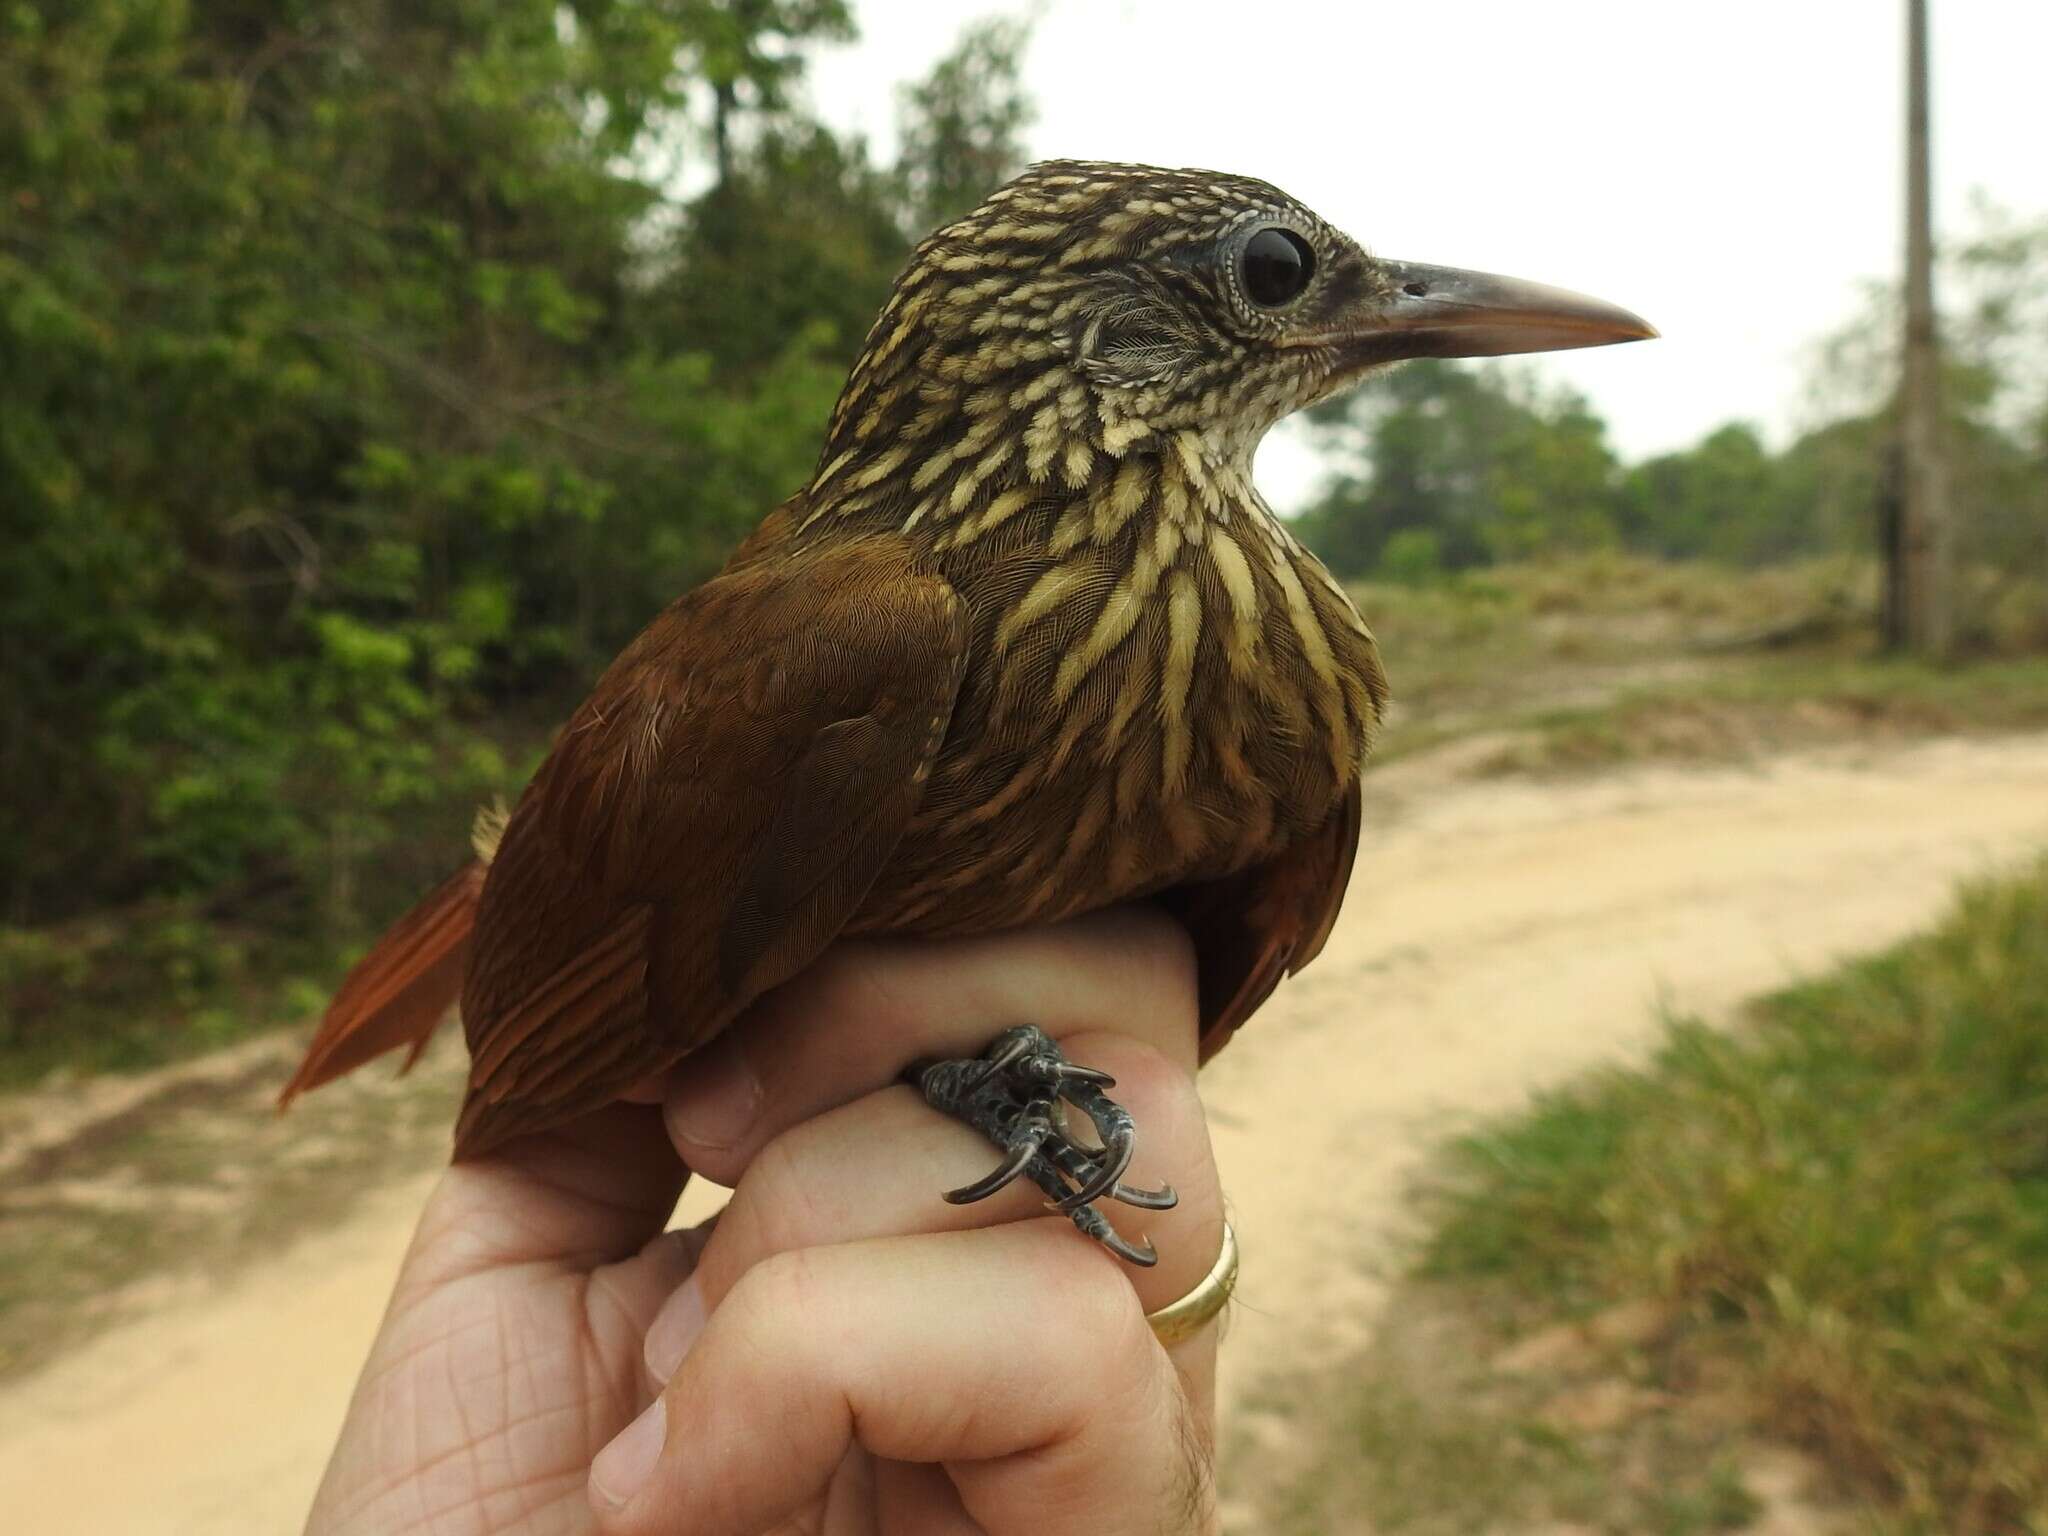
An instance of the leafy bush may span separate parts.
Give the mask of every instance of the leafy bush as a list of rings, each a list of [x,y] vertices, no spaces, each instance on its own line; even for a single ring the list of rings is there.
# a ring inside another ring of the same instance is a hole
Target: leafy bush
[[[41,924],[132,902],[185,897],[341,933],[389,909],[364,895],[451,799],[506,785],[529,743],[659,605],[711,571],[747,528],[806,479],[840,377],[905,250],[907,192],[1015,162],[1017,36],[982,29],[945,65],[952,85],[913,110],[944,111],[943,166],[879,168],[790,107],[807,45],[852,34],[844,0],[678,7],[649,0],[508,0],[504,3],[87,0],[0,10],[0,490],[9,558],[0,567],[0,918]],[[672,193],[676,165],[715,144],[712,189],[688,203]],[[438,859],[458,853],[465,816],[427,834]]]

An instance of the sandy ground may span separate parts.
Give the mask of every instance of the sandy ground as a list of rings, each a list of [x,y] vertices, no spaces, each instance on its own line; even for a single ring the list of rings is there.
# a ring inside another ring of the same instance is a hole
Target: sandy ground
[[[1223,1354],[1226,1409],[1251,1397],[1260,1377],[1363,1341],[1375,1324],[1386,1266],[1359,1257],[1398,1255],[1410,1178],[1443,1135],[1585,1067],[1640,1051],[1655,1037],[1657,1004],[1722,1016],[1737,1000],[1840,955],[1891,941],[1935,917],[1955,879],[2003,867],[2048,842],[2048,735],[2000,741],[1946,741],[1886,754],[1802,756],[1754,770],[1655,770],[1571,783],[1457,782],[1442,761],[1412,760],[1376,776],[1373,816],[1344,918],[1319,964],[1288,985],[1204,1081],[1244,1255],[1241,1300]],[[0,1524],[42,1536],[280,1532],[298,1529],[426,1184],[420,1178],[365,1202],[351,1219],[211,1292],[110,1332],[0,1395]]]

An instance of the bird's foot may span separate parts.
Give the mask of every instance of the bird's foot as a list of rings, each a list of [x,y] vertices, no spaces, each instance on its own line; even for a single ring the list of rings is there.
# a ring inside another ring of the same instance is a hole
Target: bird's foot
[[[981,1132],[1005,1154],[1004,1161],[985,1178],[946,1194],[946,1200],[960,1205],[986,1198],[1020,1177],[1029,1177],[1079,1229],[1128,1261],[1145,1267],[1157,1262],[1152,1245],[1134,1246],[1121,1237],[1095,1207],[1097,1199],[1111,1198],[1146,1209],[1171,1209],[1178,1197],[1170,1187],[1151,1190],[1123,1184],[1136,1143],[1131,1115],[1103,1092],[1115,1084],[1110,1075],[1069,1062],[1051,1038],[1035,1026],[1021,1025],[1002,1031],[979,1058],[923,1063],[911,1073],[927,1102]],[[1101,1146],[1086,1148],[1068,1136],[1065,1105],[1077,1107],[1093,1122]]]

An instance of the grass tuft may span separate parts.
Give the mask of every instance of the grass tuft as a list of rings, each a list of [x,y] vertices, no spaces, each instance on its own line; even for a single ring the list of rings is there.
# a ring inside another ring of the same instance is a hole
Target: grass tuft
[[[1513,1282],[1567,1317],[1635,1296],[1664,1300],[1683,1321],[1681,1353],[1737,1366],[1770,1428],[1798,1438],[1913,1529],[1984,1533],[2039,1529],[2048,1518],[2048,1057],[2048,862],[2027,877],[1971,887],[1938,931],[1759,1004],[1751,1027],[1733,1036],[1678,1022],[1654,1064],[1546,1097],[1526,1116],[1460,1143],[1423,1267],[1438,1279]]]

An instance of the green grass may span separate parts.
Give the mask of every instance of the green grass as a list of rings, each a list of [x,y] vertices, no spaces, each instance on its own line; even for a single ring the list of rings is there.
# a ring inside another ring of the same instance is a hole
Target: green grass
[[[1376,1536],[1521,1536],[1537,1531],[1605,1536],[1701,1536],[1745,1528],[1764,1506],[1747,1481],[1740,1431],[1724,1422],[1682,1420],[1660,1410],[1662,1397],[1641,1380],[1644,1362],[1584,1350],[1538,1374],[1495,1369],[1502,1291],[1481,1283],[1410,1282],[1396,1289],[1369,1351],[1331,1369],[1311,1386],[1296,1380],[1273,1381],[1228,1424],[1222,1486],[1249,1499],[1254,1517],[1234,1527],[1263,1536],[1321,1536],[1334,1531],[1370,1531]],[[1587,1388],[1605,1389],[1616,1406],[1590,1419],[1581,1407]]]
[[[1774,1529],[1851,1530],[1893,1536],[2037,1536],[2048,1531],[2048,860],[2021,876],[1968,888],[1936,931],[1759,1002],[1732,1032],[1678,1020],[1648,1066],[1598,1074],[1454,1145],[1422,1201],[1426,1240],[1362,1354],[1262,1388],[1227,1442],[1225,1483],[1250,1497],[1256,1530],[1294,1536],[1344,1528],[1407,1536],[1498,1536],[1534,1530],[1665,1536],[1744,1530],[1768,1512]],[[1796,1507],[1817,1498],[1829,1524],[1809,1524]]]
[[[316,1016],[349,957],[345,949],[310,936],[208,918],[197,904],[157,903],[145,909],[107,914],[45,929],[0,928],[0,1091],[31,1086],[60,1071],[85,1073],[139,1070],[212,1051],[249,1035]]]
[[[1875,638],[1876,569],[1867,561],[1826,560],[1749,572],[1610,554],[1490,570],[1418,586],[1360,583],[1351,590],[1381,642],[1395,690],[1395,712],[1378,754],[1385,761],[1478,733],[1499,740],[1480,768],[1497,774],[1591,771],[1646,760],[1740,761],[1790,747],[2048,727],[2048,656],[2019,645],[1938,667],[1880,654]]]
[[[1890,656],[1762,655],[1718,666],[1686,681],[1624,688],[1595,705],[1535,711],[1514,721],[1515,736],[1483,765],[1491,773],[1533,773],[1595,769],[1643,760],[1736,761],[1797,747],[1848,741],[1878,744],[1928,736],[2048,729],[2048,657],[1984,659],[1947,668]]]
[[[1743,572],[1701,563],[1673,564],[1609,554],[1493,568],[1417,585],[1358,581],[1351,594],[1375,632],[1392,674],[1398,704],[1410,720],[1481,716],[1498,719],[1532,707],[1557,690],[1573,691],[1611,676],[1638,676],[1649,666],[1694,662],[1704,650],[1731,646],[1791,623],[1827,636],[1859,629],[1875,590],[1873,572],[1857,562],[1814,562]]]
[[[1572,1441],[1535,1417],[1524,1404],[1489,1400],[1482,1409],[1419,1387],[1375,1362],[1315,1403],[1317,1412],[1341,1427],[1320,1442],[1321,1453],[1285,1483],[1285,1492],[1268,1502],[1255,1529],[1270,1536],[1320,1536],[1329,1531],[1359,1529],[1361,1512],[1369,1512],[1373,1532],[1409,1536],[1467,1536],[1484,1531],[1527,1528],[1541,1519],[1590,1515],[1607,1503],[1597,1464]],[[1286,1411],[1273,1402],[1260,1402],[1258,1411]]]
[[[1527,1115],[1459,1144],[1423,1268],[1435,1281],[1514,1289],[1534,1326],[1640,1296],[1666,1301],[1681,1324],[1665,1368],[1677,1380],[1711,1362],[1736,1375],[1765,1427],[1811,1447],[1897,1531],[1996,1533],[2048,1530],[2048,863],[2027,877],[1970,889],[1938,932],[1769,999],[1735,1035],[1679,1023],[1655,1063],[1550,1096]]]

